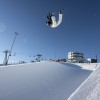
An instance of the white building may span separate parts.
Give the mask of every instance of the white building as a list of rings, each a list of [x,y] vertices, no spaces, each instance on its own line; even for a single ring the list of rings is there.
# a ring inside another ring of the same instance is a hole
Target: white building
[[[77,63],[85,62],[84,54],[80,52],[69,52],[68,55],[67,61],[70,62],[79,62]]]

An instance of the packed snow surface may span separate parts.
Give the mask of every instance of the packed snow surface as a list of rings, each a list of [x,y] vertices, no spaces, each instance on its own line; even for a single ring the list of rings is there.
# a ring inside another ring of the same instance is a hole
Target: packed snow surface
[[[76,91],[70,96],[68,100],[100,100],[100,66],[98,66],[94,72],[88,77]]]
[[[90,70],[95,70],[100,64],[100,63],[74,63],[74,64],[79,66],[83,69]]]
[[[0,100],[65,100],[79,87],[82,83],[92,72],[92,70],[89,70],[83,69],[80,66],[68,63],[47,62],[46,62],[42,62],[38,63],[34,63],[19,65],[13,65],[5,67],[1,67],[0,70]],[[97,89],[94,89],[94,93],[95,91]],[[92,93],[90,96],[93,95]],[[99,81],[98,79],[97,82]],[[76,100],[78,100],[77,98]]]

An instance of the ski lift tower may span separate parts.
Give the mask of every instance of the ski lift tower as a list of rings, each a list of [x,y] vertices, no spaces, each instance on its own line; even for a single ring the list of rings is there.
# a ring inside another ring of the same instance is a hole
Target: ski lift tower
[[[11,48],[9,52],[8,59],[7,60],[7,64],[6,64],[7,66],[9,58],[11,55],[12,49],[14,45],[16,37],[18,34],[17,32],[13,33],[15,34],[14,40],[13,40]]]
[[[3,64],[6,65],[7,65],[8,60],[7,59],[7,55],[9,52],[10,51],[7,50],[3,51],[5,54],[5,56]]]
[[[40,59],[42,55],[41,54],[37,54],[37,62],[40,62]]]

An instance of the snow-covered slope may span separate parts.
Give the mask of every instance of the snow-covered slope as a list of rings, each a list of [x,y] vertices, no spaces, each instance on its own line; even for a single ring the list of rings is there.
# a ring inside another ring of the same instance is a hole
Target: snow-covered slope
[[[70,98],[66,100],[100,100],[100,66],[98,66],[96,70],[82,83],[82,85],[69,97]]]
[[[100,64],[100,63],[74,63],[74,64],[79,66],[83,69],[90,70],[95,70]]]
[[[79,66],[70,64],[62,64],[55,62],[44,62],[42,63],[36,63],[21,65],[17,65],[6,67],[1,67],[0,70],[0,100],[66,100],[79,86],[90,74],[92,71],[82,69]]]

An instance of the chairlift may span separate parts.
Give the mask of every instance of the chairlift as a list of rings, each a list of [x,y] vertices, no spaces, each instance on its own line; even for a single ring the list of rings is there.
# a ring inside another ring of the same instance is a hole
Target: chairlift
[[[11,56],[11,54],[8,55]]]

